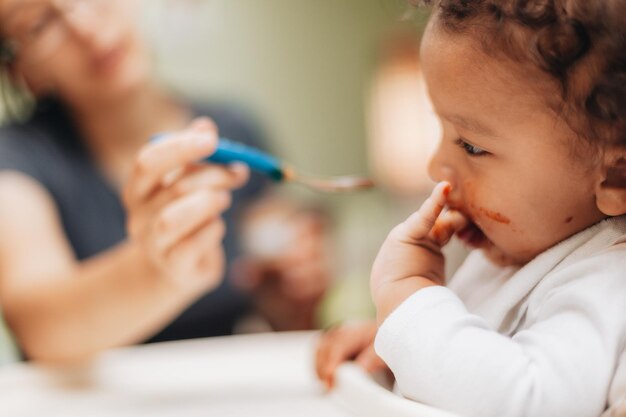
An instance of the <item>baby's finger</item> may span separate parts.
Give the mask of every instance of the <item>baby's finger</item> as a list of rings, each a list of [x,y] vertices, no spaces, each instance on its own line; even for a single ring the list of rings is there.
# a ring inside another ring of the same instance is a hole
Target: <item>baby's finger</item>
[[[350,359],[358,350],[351,340],[347,337],[348,335],[344,327],[337,327],[324,335],[320,344],[319,353],[317,361],[317,372],[320,379],[324,382],[328,389],[332,388],[334,384],[334,373],[338,366],[343,362]]]
[[[324,366],[322,370],[323,379],[328,389],[334,388],[335,382],[335,374],[338,367],[343,363],[351,359],[351,356],[347,355],[347,353],[344,346],[338,346],[336,345],[329,349]]]
[[[215,149],[217,145],[217,130],[211,122],[203,119],[194,123],[191,128],[179,134],[172,135],[166,139],[145,146],[140,152],[136,160],[132,178],[127,188],[125,198],[131,203],[147,198],[160,184],[166,175],[191,163],[196,162],[210,155]]]
[[[375,351],[374,344],[372,344],[360,354],[355,361],[364,369],[369,373],[373,373],[382,370],[388,369],[388,367],[384,361],[377,355]]]
[[[442,212],[446,204],[447,196],[450,192],[451,186],[448,182],[440,182],[434,189],[431,195],[422,205],[419,210],[411,215],[403,224],[402,228],[406,238],[413,241],[421,240],[428,236],[431,230],[434,226],[439,216]]]
[[[175,201],[168,206],[161,212],[155,225],[156,245],[160,253],[165,253],[180,240],[186,236],[192,233],[208,221],[213,218],[217,217],[230,206],[232,197],[229,192],[223,191],[200,190]]]
[[[327,376],[325,373],[326,365],[328,356],[333,344],[334,335],[338,327],[335,326],[322,333],[317,348],[315,358],[315,368],[318,378],[328,386],[327,380]]]
[[[331,339],[328,341],[330,346],[326,355],[321,373],[329,388],[334,387],[334,378],[337,368],[343,363],[353,359],[357,356],[372,343],[375,335],[375,328],[368,323],[357,323],[346,324],[332,332]]]
[[[463,214],[456,210],[448,210],[440,215],[429,235],[431,239],[437,242],[440,246],[444,246],[448,243],[455,233],[465,228],[469,224],[469,220]]]

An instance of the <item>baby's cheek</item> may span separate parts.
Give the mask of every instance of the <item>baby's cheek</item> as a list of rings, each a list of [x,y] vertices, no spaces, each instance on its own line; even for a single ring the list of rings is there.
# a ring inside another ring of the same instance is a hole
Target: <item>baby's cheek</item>
[[[525,223],[523,218],[516,217],[514,213],[509,215],[509,212],[485,207],[480,207],[477,222],[483,229],[490,243],[486,249],[488,256],[493,262],[499,265],[517,265],[522,264],[533,258],[538,252],[535,247],[538,242],[533,239],[534,230]]]

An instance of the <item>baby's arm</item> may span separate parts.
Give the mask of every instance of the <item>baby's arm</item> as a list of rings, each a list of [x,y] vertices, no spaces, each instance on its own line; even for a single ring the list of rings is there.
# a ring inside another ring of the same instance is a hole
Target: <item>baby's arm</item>
[[[483,319],[468,312],[462,302],[446,287],[431,287],[414,294],[386,319],[380,328],[376,341],[376,350],[394,373],[400,390],[406,397],[466,416],[496,417],[547,416],[589,417],[600,415],[605,407],[608,388],[623,338],[616,330],[624,327],[623,313],[626,309],[623,283],[607,282],[607,275],[596,273],[555,291],[542,302],[541,310],[532,317],[533,325],[511,337],[504,336],[489,328]],[[594,270],[577,264],[577,269],[588,269],[583,274]]]

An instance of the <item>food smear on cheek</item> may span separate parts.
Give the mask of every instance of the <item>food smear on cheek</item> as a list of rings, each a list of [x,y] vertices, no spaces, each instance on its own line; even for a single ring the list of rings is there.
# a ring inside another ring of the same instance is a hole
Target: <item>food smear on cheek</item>
[[[482,207],[478,210],[490,219],[502,224],[510,224],[511,222],[509,218],[498,212],[494,211]]]

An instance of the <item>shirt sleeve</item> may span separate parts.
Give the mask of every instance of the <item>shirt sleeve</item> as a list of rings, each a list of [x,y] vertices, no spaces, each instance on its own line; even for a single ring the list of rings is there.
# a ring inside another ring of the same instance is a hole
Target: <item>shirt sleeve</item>
[[[468,312],[462,301],[450,290],[444,287],[432,287],[418,291],[397,308],[381,325],[375,344],[376,350],[395,374],[399,390],[405,397],[465,416],[489,417],[546,416],[590,417],[600,415],[605,407],[609,383],[613,374],[620,341],[609,314],[622,315],[625,307],[623,283],[620,289],[598,288],[588,292],[589,285],[572,285],[551,293],[532,325],[509,338],[489,328],[484,319]],[[603,291],[606,303],[615,303],[604,310],[598,306],[597,293]]]

